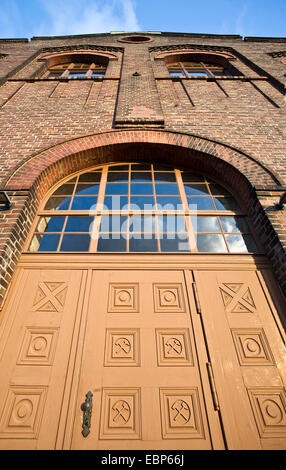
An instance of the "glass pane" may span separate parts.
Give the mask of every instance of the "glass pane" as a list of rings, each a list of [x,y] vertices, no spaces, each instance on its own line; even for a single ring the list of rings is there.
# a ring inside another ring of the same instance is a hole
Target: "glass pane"
[[[108,195],[128,195],[128,184],[124,183],[107,183],[106,185],[105,194]]]
[[[64,234],[61,245],[60,250],[60,251],[64,251],[66,252],[70,251],[81,252],[87,252],[89,249],[90,239],[90,235],[88,234]]]
[[[161,195],[179,195],[179,190],[177,184],[167,184],[162,183],[158,184],[155,184],[156,194]]]
[[[199,184],[185,183],[184,186],[184,190],[185,188],[186,195],[192,195],[197,196],[195,195],[200,195],[204,196],[205,195],[209,195],[208,189],[206,185],[204,184]]]
[[[86,75],[86,73],[77,72],[73,72],[68,74],[68,78],[81,77],[85,77]]]
[[[68,217],[67,223],[65,228],[65,232],[89,232],[91,228],[91,224],[93,223],[94,219],[93,217],[85,216],[70,216],[72,217]]]
[[[38,232],[61,232],[65,219],[65,217],[41,217],[38,223],[36,230]]]
[[[103,210],[127,210],[128,208],[128,196],[106,196],[104,199],[104,203]]]
[[[69,207],[70,202],[71,198],[69,197],[51,197],[47,202],[44,208],[44,210],[67,210]]]
[[[176,182],[176,177],[175,173],[167,172],[156,172],[154,173],[155,181],[158,182],[160,181],[169,183],[167,182],[173,183],[171,182]]]
[[[132,196],[130,199],[130,209],[133,210],[152,210],[154,207],[155,202],[153,196]]]
[[[144,215],[132,215],[134,216],[130,216],[129,225],[129,231],[132,232],[155,232],[156,230],[156,221],[154,216]]]
[[[131,167],[132,171],[138,171],[151,170],[151,166],[152,165],[143,163],[141,164],[132,164]]]
[[[131,194],[138,195],[142,194],[143,195],[152,195],[153,193],[153,187],[152,183],[141,183],[143,184],[136,183],[132,183],[131,186],[130,190]]]
[[[71,210],[90,210],[91,208],[95,209],[96,208],[92,206],[96,206],[97,202],[97,197],[95,196],[88,196],[76,197],[76,195],[73,199]]]
[[[185,182],[204,182],[204,177],[200,175],[190,172],[189,172],[183,171],[185,172],[181,172],[182,178],[184,183]]]
[[[157,196],[157,208],[160,210],[181,210],[182,208],[182,204],[181,199],[180,197],[172,196]]]
[[[250,232],[250,229],[247,222],[245,218],[241,217],[220,217],[220,218],[224,232]]]
[[[150,172],[132,172],[131,175],[131,181],[134,182],[147,182],[152,181],[152,173]]]
[[[100,252],[125,252],[126,250],[126,241],[125,237],[121,237],[117,239],[105,239],[100,237],[98,241],[97,251]]]
[[[101,171],[99,172],[91,172],[85,173],[79,176],[79,182],[91,182],[95,183],[100,182],[101,176]]]
[[[143,234],[142,233],[142,238],[131,238],[129,241],[129,251],[132,252],[157,252],[158,250],[158,242],[156,238],[143,238]]]
[[[107,216],[103,216],[101,217],[100,228],[100,232],[126,232],[127,230],[127,218],[126,216],[122,216],[111,214],[113,215]]]
[[[129,165],[113,165],[115,166],[110,166],[108,169],[109,173],[111,171],[128,171],[129,169]]]
[[[220,185],[218,184],[212,183],[208,186],[210,187],[210,191],[212,194],[213,195],[230,196],[230,195],[229,191],[224,188]]]
[[[190,210],[199,210],[197,211],[204,210],[215,210],[212,202],[211,197],[187,197],[188,203]]]
[[[191,217],[193,226],[196,224],[197,230],[197,232],[221,232],[220,226],[217,217],[213,217],[212,216],[208,217]]]
[[[75,184],[63,184],[55,191],[54,191],[53,195],[71,195],[73,193],[74,185]]]
[[[192,72],[188,71],[188,75],[193,76],[199,76],[206,77],[208,76],[206,72]]]
[[[129,173],[127,172],[109,172],[107,176],[107,181],[110,182],[128,182],[129,178]]]
[[[213,197],[215,204],[217,210],[223,210],[236,211],[240,209],[237,203],[234,198],[230,197]]]
[[[159,232],[184,232],[186,231],[185,222],[185,217],[183,216],[169,215],[165,216],[162,215],[158,216]]]
[[[257,247],[253,238],[251,235],[229,234],[227,234],[226,237],[227,242],[230,250],[230,252],[258,252]]]
[[[99,184],[93,184],[81,183],[83,184],[78,184],[75,193],[77,195],[97,195],[99,191]]]
[[[57,249],[60,237],[60,234],[45,234],[43,235],[36,235],[36,237],[38,237],[39,244],[38,251],[47,251],[51,252],[52,251],[56,251]]]
[[[227,249],[222,235],[216,234],[198,234],[197,237],[197,243],[198,251],[201,252],[227,252]]]
[[[153,164],[153,167],[154,171],[159,171],[170,172],[174,172],[174,168],[170,166],[167,164],[165,165],[161,163],[157,163],[159,164]]]
[[[188,239],[186,233],[185,237],[181,236],[184,234],[171,234],[175,236],[171,239],[170,234],[164,234],[162,239],[160,239],[160,241],[161,251],[166,252],[183,252],[188,251],[190,250],[189,245]]]

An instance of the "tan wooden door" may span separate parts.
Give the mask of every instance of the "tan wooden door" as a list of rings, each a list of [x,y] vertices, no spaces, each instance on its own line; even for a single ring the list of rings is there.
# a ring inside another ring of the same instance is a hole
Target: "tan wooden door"
[[[91,285],[83,355],[71,444],[71,449],[200,449],[223,448],[223,442],[217,414],[214,409],[205,368],[206,360],[202,346],[203,336],[194,339],[193,328],[183,271],[119,271],[94,271]],[[82,416],[81,405],[89,391],[93,394],[93,403],[90,432],[86,438],[82,434]],[[200,371],[197,354],[199,348],[204,365],[204,372]],[[195,306],[191,299],[191,311],[196,315]],[[70,446],[67,438],[66,447]]]
[[[8,450],[13,449],[53,449],[55,446],[64,390],[71,343],[77,311],[82,300],[80,296],[81,286],[86,274],[80,271],[60,270],[28,269],[19,271],[0,331],[0,449]]]
[[[261,273],[254,271],[241,270],[233,271],[202,271],[195,272],[195,277],[201,304],[202,317],[211,358],[224,429],[229,449],[286,449],[286,367],[285,338],[279,328],[279,321],[277,317]],[[264,274],[271,288],[272,280]]]

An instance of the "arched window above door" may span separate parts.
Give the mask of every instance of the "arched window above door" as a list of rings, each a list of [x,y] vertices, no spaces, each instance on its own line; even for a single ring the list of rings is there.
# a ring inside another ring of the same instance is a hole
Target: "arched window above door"
[[[232,194],[222,186],[206,176],[186,170],[163,166],[161,164],[125,163],[107,165],[82,172],[65,180],[62,184],[58,185],[39,211],[34,232],[28,250],[34,252],[183,252],[249,253],[258,251],[246,215]]]

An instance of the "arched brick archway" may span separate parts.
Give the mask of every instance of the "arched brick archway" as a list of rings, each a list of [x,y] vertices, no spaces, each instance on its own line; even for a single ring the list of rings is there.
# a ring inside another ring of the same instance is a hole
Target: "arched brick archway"
[[[94,164],[107,162],[113,159],[125,159],[121,152],[126,146],[134,144],[140,145],[144,144],[155,145],[160,145],[163,150],[164,158],[167,151],[169,157],[174,161],[174,154],[179,148],[185,150],[185,160],[189,163],[192,158],[196,158],[200,155],[205,154],[216,158],[216,162],[226,162],[235,168],[249,180],[250,184],[255,185],[259,180],[259,184],[279,184],[278,178],[268,169],[251,157],[233,148],[217,142],[193,135],[168,131],[148,130],[115,130],[102,132],[69,140],[56,145],[28,158],[14,169],[7,179],[5,189],[30,189],[36,179],[52,165],[67,158],[73,163],[73,167],[69,167],[69,171],[83,168],[90,165],[91,160]],[[62,168],[62,173],[59,177],[65,176]],[[68,159],[64,163],[69,166]],[[155,157],[160,159],[160,154]]]
[[[283,282],[283,267],[285,263],[285,252],[277,239],[277,248],[272,257],[274,232],[262,208],[254,189],[256,184],[273,186],[279,182],[277,177],[257,161],[239,151],[228,146],[192,135],[156,130],[115,130],[76,138],[54,146],[28,158],[11,173],[6,182],[5,189],[9,191],[13,206],[13,212],[17,212],[19,216],[16,221],[13,213],[5,215],[7,222],[3,236],[1,255],[3,268],[0,277],[0,301],[9,283],[33,220],[40,203],[54,184],[69,175],[82,169],[87,169],[98,164],[120,161],[146,161],[167,162],[202,172],[224,183],[244,204],[245,209],[253,221],[265,249],[273,263],[281,259],[281,263],[278,267],[277,278]],[[13,218],[13,225],[9,222]]]

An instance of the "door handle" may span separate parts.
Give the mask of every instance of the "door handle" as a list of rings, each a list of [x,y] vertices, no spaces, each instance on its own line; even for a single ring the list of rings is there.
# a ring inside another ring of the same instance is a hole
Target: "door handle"
[[[86,394],[86,398],[85,400],[81,405],[81,409],[83,412],[82,431],[82,435],[85,437],[89,436],[91,423],[92,407],[92,399],[93,395],[90,391]]]

